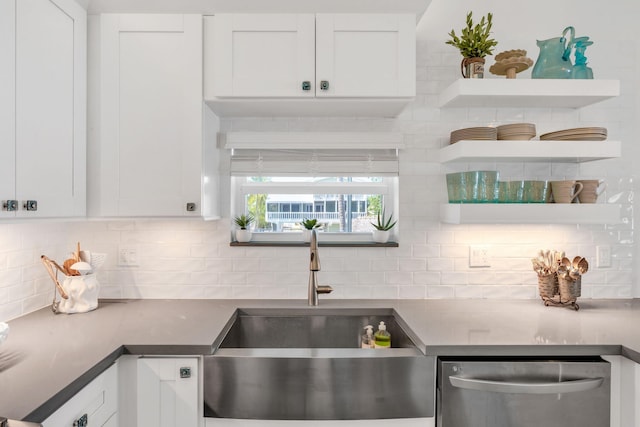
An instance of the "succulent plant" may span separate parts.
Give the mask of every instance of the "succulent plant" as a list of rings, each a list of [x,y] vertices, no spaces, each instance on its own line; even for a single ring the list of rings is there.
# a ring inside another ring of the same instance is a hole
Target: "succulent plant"
[[[245,230],[249,227],[252,222],[254,222],[255,218],[252,214],[248,213],[250,214],[244,214],[237,216],[234,218],[234,222],[240,229]]]
[[[453,29],[448,35],[452,38],[445,42],[459,49],[462,56],[466,58],[478,57],[482,58],[493,53],[493,48],[497,45],[497,41],[489,37],[492,26],[492,13],[488,13],[486,18],[483,16],[480,21],[474,26],[472,16],[472,12],[468,12],[466,19],[466,27],[462,29],[460,37],[458,37]]]
[[[386,213],[383,208],[382,213],[378,211],[377,218],[377,223],[370,223],[378,230],[383,231],[387,231],[393,228],[398,221],[393,221],[393,214],[390,215],[389,218],[386,218]]]
[[[321,226],[321,224],[319,224],[317,219],[309,219],[305,218],[300,223],[305,229],[310,230],[317,228]]]

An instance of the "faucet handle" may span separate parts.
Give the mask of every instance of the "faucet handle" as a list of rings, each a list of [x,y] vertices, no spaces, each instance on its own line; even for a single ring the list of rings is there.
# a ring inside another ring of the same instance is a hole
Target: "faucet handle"
[[[332,292],[333,290],[333,288],[331,286],[327,285],[318,285],[316,288],[316,292],[319,294],[327,294]]]

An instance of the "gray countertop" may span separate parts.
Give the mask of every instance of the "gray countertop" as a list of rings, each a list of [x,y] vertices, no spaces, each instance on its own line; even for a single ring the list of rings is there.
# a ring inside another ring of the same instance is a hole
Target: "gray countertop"
[[[54,315],[48,307],[9,322],[11,329],[8,339],[0,347],[0,414],[13,419],[41,422],[62,403],[123,354],[146,354],[193,355],[210,353],[212,344],[236,308],[281,308],[306,307],[306,301],[294,300],[117,300],[101,301],[98,309],[88,313],[69,315]],[[580,300],[581,309],[577,312],[568,308],[546,307],[538,300],[501,301],[497,300],[325,300],[320,301],[320,307],[343,308],[394,308],[424,344],[423,351],[430,355],[528,355],[555,356],[621,354],[640,363],[640,300]]]

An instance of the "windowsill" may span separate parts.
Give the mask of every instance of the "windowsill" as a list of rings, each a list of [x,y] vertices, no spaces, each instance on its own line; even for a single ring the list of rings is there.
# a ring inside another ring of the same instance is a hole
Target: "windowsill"
[[[385,243],[349,241],[334,242],[326,241],[317,242],[319,247],[393,247],[399,247],[399,243],[390,241]],[[230,242],[230,246],[242,246],[265,247],[309,247],[309,242],[297,242],[275,241],[252,241],[244,243],[236,242]]]

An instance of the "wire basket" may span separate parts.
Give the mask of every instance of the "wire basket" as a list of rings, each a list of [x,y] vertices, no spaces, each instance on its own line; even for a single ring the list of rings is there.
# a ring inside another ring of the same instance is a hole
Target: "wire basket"
[[[543,301],[545,306],[569,307],[579,311],[579,306],[576,301],[581,294],[581,277],[574,279],[570,277],[562,277],[555,273],[544,275],[538,275],[538,285],[539,293]]]
[[[547,298],[552,298],[559,293],[558,278],[555,273],[544,275],[538,275],[538,287],[540,296],[544,299]]]
[[[577,277],[576,279],[562,277],[558,277],[559,285],[559,293],[561,302],[575,302],[577,298],[581,296],[581,277]]]

